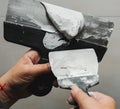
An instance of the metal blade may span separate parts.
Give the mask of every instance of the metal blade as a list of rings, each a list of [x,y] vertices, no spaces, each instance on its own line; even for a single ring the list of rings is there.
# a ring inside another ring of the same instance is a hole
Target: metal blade
[[[92,49],[82,49],[78,50],[74,50],[62,51],[50,52],[49,55],[49,59],[52,71],[57,78],[59,86],[62,88],[69,89],[73,86],[76,85],[80,87],[81,89],[85,90],[90,87],[93,86],[99,82],[98,69],[98,63],[96,54],[94,50]]]

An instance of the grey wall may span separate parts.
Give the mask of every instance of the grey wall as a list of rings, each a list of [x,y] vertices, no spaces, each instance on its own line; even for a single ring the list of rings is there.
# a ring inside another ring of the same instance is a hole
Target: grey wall
[[[96,90],[107,94],[115,98],[115,99],[117,103],[117,108],[120,108],[120,83],[120,70],[120,57],[119,59],[120,53],[119,46],[120,38],[119,36],[120,32],[120,1],[118,0],[89,0],[91,1],[85,0],[43,0],[46,1],[69,8],[89,14],[96,16],[102,16],[114,21],[115,25],[114,31],[110,40],[109,47],[109,48],[103,60],[100,65],[99,69],[100,79],[100,84],[92,89],[92,90]],[[67,104],[66,105],[66,100],[69,95],[70,92],[65,90],[57,89],[53,89],[51,93],[48,95],[42,98],[33,96],[23,100],[18,101],[16,104],[11,107],[11,109],[28,109],[48,109],[46,108],[53,109],[67,109],[71,107]],[[0,0],[0,76],[4,73],[14,65],[19,58],[25,51],[29,49],[25,47],[6,42],[3,37],[3,24],[4,18],[6,13],[8,0]]]

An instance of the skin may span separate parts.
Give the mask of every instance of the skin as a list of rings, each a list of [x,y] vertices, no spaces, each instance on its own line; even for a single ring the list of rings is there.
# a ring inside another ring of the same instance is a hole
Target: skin
[[[75,100],[79,107],[79,109],[116,109],[116,105],[115,100],[111,97],[98,92],[92,92],[90,95],[92,96],[89,96],[84,92],[80,89],[78,87],[74,86],[71,91],[72,98],[71,100],[71,96],[68,100],[68,102],[71,104],[73,104],[73,100]],[[72,108],[70,109],[74,109],[76,108]]]
[[[28,91],[28,87],[34,79],[38,76],[43,75],[41,74],[46,74],[46,75],[50,73],[51,70],[49,66],[50,66],[49,63],[43,64],[37,64],[40,59],[40,55],[35,51],[33,50],[29,50],[31,51],[26,52],[14,66],[6,73],[0,78],[0,84],[5,84],[4,88],[2,89],[4,90],[0,90],[0,99],[3,103],[7,104],[8,108],[9,107],[12,105],[18,100],[22,98],[25,98],[31,95]]]

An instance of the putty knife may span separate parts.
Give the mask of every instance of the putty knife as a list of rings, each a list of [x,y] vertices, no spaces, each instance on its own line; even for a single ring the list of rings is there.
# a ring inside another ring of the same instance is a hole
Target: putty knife
[[[68,50],[62,51],[50,52],[49,55],[49,59],[52,71],[57,78],[58,83],[61,88],[69,89],[73,86],[76,85],[82,89],[86,92],[89,90],[87,89],[95,85],[99,82],[98,67],[98,62],[96,54],[94,50],[95,49],[81,49],[79,50]]]

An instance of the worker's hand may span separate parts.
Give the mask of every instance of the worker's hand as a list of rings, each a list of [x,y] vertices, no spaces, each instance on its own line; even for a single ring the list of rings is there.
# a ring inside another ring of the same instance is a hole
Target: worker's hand
[[[40,59],[40,56],[36,51],[32,50],[31,50],[24,54],[24,55],[16,64],[13,68],[12,68],[0,78],[0,85],[3,86],[0,90],[0,100],[8,105],[8,107],[9,107],[18,100],[18,99],[27,97],[31,95],[28,90],[28,88],[31,83],[35,78],[35,77],[39,76],[43,74],[47,74],[46,75],[50,73],[50,68],[48,63],[44,64],[37,64]]]
[[[92,96],[89,96],[84,92],[80,89],[78,87],[74,86],[71,91],[72,98],[76,101],[79,107],[79,109],[116,109],[116,104],[113,98],[112,98],[108,96],[98,92],[94,92],[90,94]],[[71,101],[72,102],[74,101],[70,98],[69,97],[68,101],[71,105]]]

